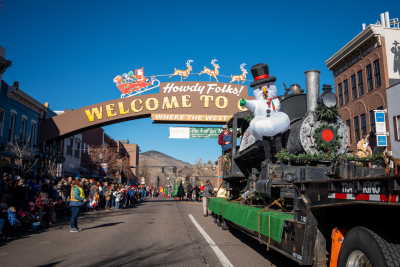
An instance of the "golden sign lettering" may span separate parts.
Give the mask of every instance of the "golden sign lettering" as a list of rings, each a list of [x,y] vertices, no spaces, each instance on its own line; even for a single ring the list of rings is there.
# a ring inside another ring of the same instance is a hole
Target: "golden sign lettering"
[[[90,122],[93,122],[94,120],[94,115],[96,115],[97,119],[100,120],[102,119],[102,106],[98,107],[100,108],[94,107],[96,108],[92,108],[92,111],[88,110],[85,110],[85,112]]]
[[[118,115],[117,112],[113,113],[114,109],[114,106],[116,105],[112,104],[108,104],[110,105],[106,105],[107,116],[110,117],[116,116]]]
[[[152,111],[157,110],[159,106],[159,101],[155,98],[150,98],[146,100],[145,105],[147,109],[147,110]],[[154,107],[151,107],[150,105],[150,101],[153,101],[154,105]]]
[[[165,109],[165,105],[167,109],[179,108],[179,104],[177,100],[176,96],[172,96],[171,98],[171,102],[170,102],[168,97],[166,96],[163,101],[163,105],[162,109]]]
[[[128,114],[130,111],[128,107],[128,110],[125,111],[124,109],[123,102],[118,102],[120,115]]]
[[[132,111],[137,113],[138,112],[142,111],[143,110],[143,106],[142,105],[140,109],[136,109],[136,101],[139,101],[140,106],[142,104],[142,100],[140,99],[136,99],[131,102],[131,107]]]
[[[203,95],[201,95],[200,99],[202,102],[204,98],[205,99],[204,102],[204,106],[205,108],[209,108],[209,104],[210,98],[212,102],[213,100],[213,96]]]
[[[218,96],[215,100],[215,104],[218,108],[223,109],[225,109],[228,105],[228,99],[224,96]],[[223,105],[220,105],[220,100],[222,99],[223,101]]]

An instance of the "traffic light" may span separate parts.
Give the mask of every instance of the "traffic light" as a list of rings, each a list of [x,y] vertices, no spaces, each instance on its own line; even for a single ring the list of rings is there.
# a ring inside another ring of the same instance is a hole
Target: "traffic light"
[[[190,176],[188,175],[186,179],[188,182],[190,180]]]
[[[164,173],[164,167],[161,167],[161,173]]]
[[[199,181],[199,176],[196,176],[196,181]]]

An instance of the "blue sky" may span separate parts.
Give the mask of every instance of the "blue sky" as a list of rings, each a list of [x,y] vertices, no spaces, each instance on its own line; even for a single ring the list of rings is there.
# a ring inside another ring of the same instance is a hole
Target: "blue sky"
[[[4,73],[3,78],[9,85],[18,80],[21,89],[43,103],[48,101],[52,110],[74,109],[120,97],[120,93],[113,82],[113,77],[144,66],[145,75],[171,74],[174,68],[184,68],[187,60],[192,59],[193,72],[198,72],[205,66],[209,66],[211,59],[217,58],[221,75],[240,74],[239,64],[245,63],[248,70],[255,64],[263,62],[269,65],[271,75],[276,76],[277,87],[284,81],[287,86],[296,83],[305,88],[304,70],[317,69],[321,71],[321,84],[333,84],[333,77],[324,62],[362,30],[362,23],[371,24],[380,19],[379,14],[389,10],[391,18],[400,17],[398,1],[206,1],[81,1],[66,1],[62,0],[36,1],[2,0],[4,7],[0,12],[0,45],[6,49],[6,59],[12,60],[12,66]],[[156,150],[190,163],[199,158],[216,160],[221,153],[216,139],[206,140],[196,140],[168,139],[169,133],[168,127],[177,125],[152,125],[151,119],[142,119],[104,127],[107,133],[115,139],[127,139],[139,145],[142,152]],[[187,80],[207,81],[209,76],[193,76]],[[228,78],[221,77],[219,82],[229,82]],[[279,86],[278,93],[283,94],[283,86]]]

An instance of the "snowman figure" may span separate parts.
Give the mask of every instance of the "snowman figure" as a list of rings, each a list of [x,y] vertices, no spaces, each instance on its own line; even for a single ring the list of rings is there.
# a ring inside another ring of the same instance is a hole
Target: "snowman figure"
[[[259,140],[263,140],[264,151],[266,159],[263,163],[271,163],[271,141],[274,141],[276,148],[276,152],[280,152],[282,148],[281,134],[289,129],[290,123],[289,116],[285,113],[280,111],[280,102],[277,96],[277,89],[274,83],[277,78],[269,76],[269,69],[267,65],[262,63],[253,66],[251,70],[254,80],[249,86],[253,88],[253,93],[255,97],[255,100],[246,100],[244,99],[240,100],[240,105],[245,107],[254,113],[254,117],[250,124],[250,133]]]

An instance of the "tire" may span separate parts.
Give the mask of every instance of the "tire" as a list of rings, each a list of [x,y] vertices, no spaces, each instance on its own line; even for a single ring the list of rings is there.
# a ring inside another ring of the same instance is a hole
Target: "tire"
[[[354,227],[346,235],[339,254],[338,265],[340,267],[366,266],[379,267],[391,267],[400,266],[400,244],[394,236],[380,228],[374,227]],[[364,258],[367,261],[362,266],[360,258]],[[353,263],[358,259],[359,265]],[[369,260],[370,265],[367,264]]]
[[[221,227],[222,225],[221,220],[222,222],[222,216],[217,215],[216,217],[217,221],[217,226]]]
[[[214,223],[217,223],[218,221],[216,217],[214,217]]]
[[[221,226],[222,230],[229,230],[230,228],[226,221],[227,220],[222,219]]]

